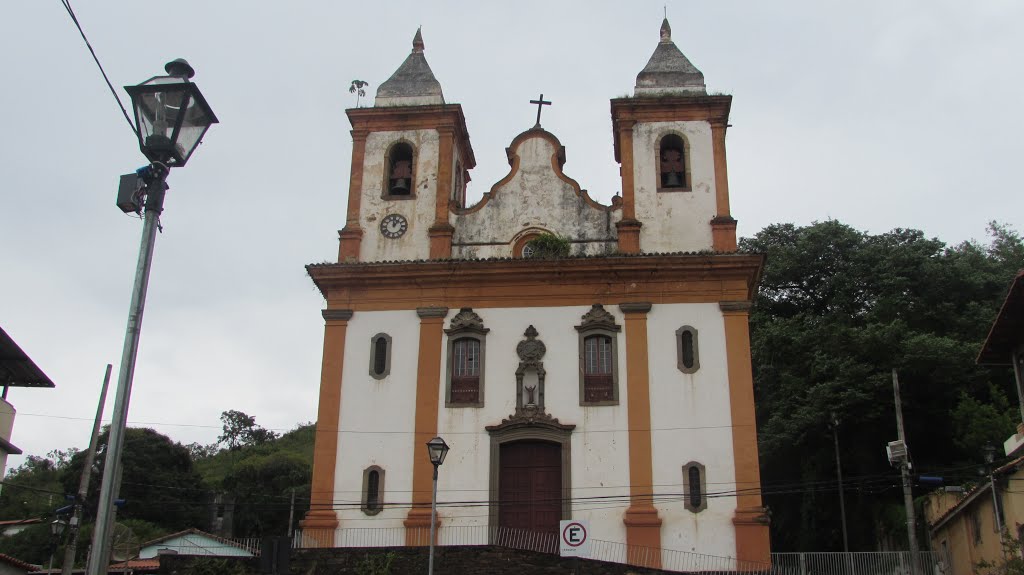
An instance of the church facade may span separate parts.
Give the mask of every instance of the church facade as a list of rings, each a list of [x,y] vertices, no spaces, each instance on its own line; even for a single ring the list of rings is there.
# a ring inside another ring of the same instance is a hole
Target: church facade
[[[346,110],[352,126],[353,150],[347,210],[336,263],[309,265],[307,271],[326,299],[323,358],[310,512],[303,522],[304,534],[326,545],[346,545],[346,530],[380,528],[403,534],[405,545],[424,544],[429,527],[433,469],[424,444],[439,435],[451,446],[438,479],[438,536],[492,526],[554,533],[561,519],[588,519],[591,539],[622,543],[635,548],[671,549],[768,562],[768,522],[761,500],[747,316],[762,265],[762,256],[739,253],[729,204],[725,136],[732,96],[707,95],[703,76],[675,46],[666,20],[653,56],[638,76],[633,96],[611,100],[615,160],[621,165],[621,193],[608,206],[596,201],[563,170],[567,150],[538,124],[514,137],[506,150],[510,171],[473,205],[466,205],[466,184],[475,159],[461,105],[448,103],[425,58],[419,31],[410,55],[388,81],[379,86],[373,106]]]

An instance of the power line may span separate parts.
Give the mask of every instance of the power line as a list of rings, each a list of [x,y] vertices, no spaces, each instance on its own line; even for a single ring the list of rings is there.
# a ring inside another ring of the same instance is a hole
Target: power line
[[[70,4],[70,0],[60,0],[62,5],[66,10],[79,32],[102,75],[130,127],[137,138],[139,135],[138,130],[133,123],[101,64],[94,50],[86,36]]]

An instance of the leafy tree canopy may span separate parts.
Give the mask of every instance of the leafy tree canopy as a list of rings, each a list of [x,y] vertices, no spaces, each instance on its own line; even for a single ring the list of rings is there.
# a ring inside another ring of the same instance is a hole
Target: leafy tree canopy
[[[1024,243],[1016,232],[1000,224],[990,224],[991,241],[987,246],[970,241],[951,247],[916,230],[898,229],[874,236],[833,220],[800,227],[789,224],[772,225],[741,242],[741,250],[767,254],[759,295],[751,316],[751,336],[765,499],[773,511],[773,545],[775,550],[841,550],[832,424],[837,419],[847,485],[847,506],[852,550],[874,549],[889,515],[887,507],[901,495],[884,454],[885,443],[896,439],[891,370],[898,369],[908,442],[917,471],[940,471],[980,460],[983,443],[1003,441],[1013,430],[1016,394],[1007,370],[976,366],[974,360],[1016,271],[1024,265]]]

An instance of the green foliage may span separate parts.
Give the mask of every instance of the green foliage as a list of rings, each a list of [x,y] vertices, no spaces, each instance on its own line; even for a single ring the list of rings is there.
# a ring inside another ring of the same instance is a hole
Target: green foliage
[[[62,475],[69,466],[71,458],[78,452],[74,449],[52,451],[45,457],[28,455],[24,463],[8,473],[4,481],[4,487],[0,495],[0,519],[10,519],[15,520],[37,518],[51,515],[54,509],[64,505]]]
[[[769,226],[753,237],[741,240],[742,250],[768,254],[759,295],[751,316],[751,338],[765,499],[773,511],[773,550],[841,550],[841,527],[838,522],[835,470],[831,418],[837,416],[845,476],[874,478],[848,483],[846,496],[851,545],[854,550],[874,549],[882,506],[898,501],[895,474],[884,457],[884,445],[896,438],[891,369],[899,371],[908,442],[918,470],[939,469],[980,460],[980,446],[995,436],[1004,438],[1013,432],[1004,398],[1016,396],[1008,370],[980,367],[973,363],[1016,270],[1024,266],[1024,247],[1019,236],[1004,226],[991,224],[992,243],[987,246],[968,241],[952,248],[915,230],[896,229],[879,235],[866,234],[833,220],[802,227],[786,224]],[[772,484],[810,486],[798,489],[772,488]]]
[[[53,542],[48,521],[41,524],[33,525],[11,536],[0,537],[0,552],[26,562],[44,566],[48,562]],[[60,562],[60,557],[55,557],[54,562],[55,568]]]
[[[528,246],[534,251],[530,257],[541,259],[558,259],[569,255],[571,246],[570,241],[566,238],[555,234],[543,233],[526,242],[526,246]]]
[[[977,575],[1024,575],[1024,559],[1021,552],[1024,547],[1019,539],[1011,536],[1008,530],[1004,528],[1001,541],[1002,556],[996,560],[982,560],[975,564]]]
[[[187,571],[190,575],[250,575],[254,572],[248,566],[246,561],[235,558],[197,557],[188,562]],[[183,569],[178,572],[185,572]]]
[[[122,478],[120,495],[127,503],[118,513],[118,520],[141,519],[173,531],[194,527],[205,528],[208,518],[209,490],[198,473],[194,470],[189,452],[184,446],[151,429],[127,428],[125,435],[125,442],[122,457]],[[104,430],[100,437],[86,504],[87,511],[96,509],[106,452],[109,430]],[[64,492],[76,493],[85,455],[81,453],[73,457],[67,473],[63,475]]]
[[[385,554],[377,554],[367,553],[356,567],[358,575],[391,575],[392,564],[396,557],[395,552],[390,551]]]
[[[223,433],[218,439],[218,443],[226,444],[229,450],[235,450],[246,446],[261,445],[278,438],[277,434],[260,426],[255,423],[255,417],[236,410],[222,412],[221,419],[223,426]]]
[[[312,468],[301,456],[283,451],[277,451],[266,455],[252,455],[236,465],[224,479],[222,485],[225,491],[235,496],[234,520],[235,534],[242,537],[249,537],[287,534],[291,489],[296,489],[296,509],[297,517],[303,516],[308,508]]]

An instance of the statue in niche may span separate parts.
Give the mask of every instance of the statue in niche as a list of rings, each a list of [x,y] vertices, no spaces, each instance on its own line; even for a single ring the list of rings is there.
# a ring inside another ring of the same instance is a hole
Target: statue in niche
[[[544,411],[544,385],[546,373],[541,360],[546,352],[546,346],[541,340],[537,339],[538,332],[531,324],[524,333],[526,339],[518,344],[516,349],[520,362],[516,372],[517,392],[516,413]]]

